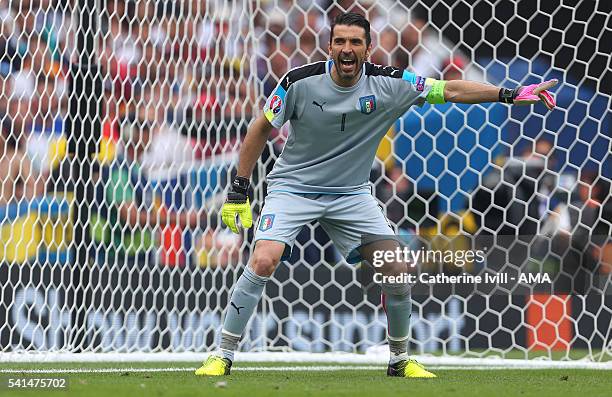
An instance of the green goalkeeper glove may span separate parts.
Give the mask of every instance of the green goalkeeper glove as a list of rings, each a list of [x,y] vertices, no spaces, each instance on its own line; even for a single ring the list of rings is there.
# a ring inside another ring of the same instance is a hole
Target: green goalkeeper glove
[[[246,178],[237,176],[233,181],[230,191],[228,193],[227,198],[222,208],[222,217],[223,223],[227,225],[234,233],[240,233],[236,222],[236,216],[240,218],[241,225],[246,228],[250,228],[253,223],[250,202],[248,196],[249,180]]]

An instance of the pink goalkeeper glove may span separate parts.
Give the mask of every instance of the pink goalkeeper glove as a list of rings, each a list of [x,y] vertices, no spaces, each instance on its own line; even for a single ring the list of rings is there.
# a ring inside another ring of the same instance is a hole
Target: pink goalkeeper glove
[[[509,103],[513,103],[517,105],[528,105],[535,104],[541,101],[549,110],[553,110],[556,105],[554,97],[547,90],[553,87],[559,82],[556,78],[542,83],[519,87],[513,90],[505,89],[501,89],[499,94],[500,102]]]

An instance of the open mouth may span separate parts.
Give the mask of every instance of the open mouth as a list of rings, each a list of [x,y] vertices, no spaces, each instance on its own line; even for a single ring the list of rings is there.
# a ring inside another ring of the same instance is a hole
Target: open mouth
[[[356,60],[354,59],[340,59],[340,64],[342,71],[346,72],[350,72],[354,70],[356,64]]]

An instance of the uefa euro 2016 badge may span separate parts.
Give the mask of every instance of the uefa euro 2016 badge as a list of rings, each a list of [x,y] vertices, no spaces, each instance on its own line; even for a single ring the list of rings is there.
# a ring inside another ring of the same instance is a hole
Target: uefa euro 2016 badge
[[[368,95],[370,96],[361,97],[359,98],[360,108],[361,112],[365,114],[369,114],[376,110],[376,100],[374,95]]]
[[[418,76],[416,80],[416,90],[421,92],[424,91],[426,79],[420,76]]]
[[[282,100],[278,95],[274,95],[271,100],[270,104],[270,108],[275,115],[279,113],[281,111],[282,105]]]
[[[266,214],[261,217],[259,229],[261,231],[266,231],[270,229],[273,225],[275,215],[273,214]]]

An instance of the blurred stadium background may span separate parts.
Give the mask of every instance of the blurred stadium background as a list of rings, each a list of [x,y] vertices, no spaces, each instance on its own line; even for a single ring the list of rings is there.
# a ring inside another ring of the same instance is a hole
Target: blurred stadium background
[[[557,77],[557,109],[549,114],[544,107],[518,108],[500,104],[423,106],[400,117],[381,144],[371,175],[375,194],[399,233],[421,235],[530,235],[529,244],[557,241],[573,248],[567,263],[552,252],[514,264],[557,277],[580,274],[600,283],[577,292],[453,296],[443,292],[416,296],[413,311],[413,353],[443,356],[572,359],[607,361],[612,357],[611,232],[612,133],[610,112],[612,91],[610,2],[604,1],[461,1],[445,0],[319,1],[9,0],[0,4],[0,223],[0,356],[9,361],[28,351],[53,357],[73,353],[207,352],[214,348],[228,293],[250,256],[252,231],[236,237],[221,225],[219,210],[247,126],[281,76],[292,67],[326,58],[330,19],[344,9],[365,13],[373,24],[373,62],[403,67],[422,75],[445,79],[465,78],[510,87]],[[281,264],[241,345],[242,351],[376,352],[385,339],[385,318],[375,294],[365,294],[358,281],[360,269],[345,264],[316,223],[301,232],[291,261]],[[287,130],[275,130],[254,177],[255,211],[265,195],[264,178],[282,148]],[[467,267],[477,274],[486,268]]]

